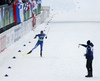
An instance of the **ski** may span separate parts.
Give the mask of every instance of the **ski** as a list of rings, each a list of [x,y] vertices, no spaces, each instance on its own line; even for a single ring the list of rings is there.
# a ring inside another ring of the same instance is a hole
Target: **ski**
[[[22,54],[22,56],[30,54],[32,54],[32,51],[31,51],[26,54]]]
[[[22,56],[29,55],[28,53],[26,54],[22,54]],[[30,54],[32,54],[31,52]]]
[[[28,54],[22,54],[22,56],[26,55]]]

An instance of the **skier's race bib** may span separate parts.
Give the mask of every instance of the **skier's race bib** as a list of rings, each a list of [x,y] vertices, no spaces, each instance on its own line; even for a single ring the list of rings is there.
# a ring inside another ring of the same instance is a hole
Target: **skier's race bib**
[[[44,40],[40,38],[37,40],[42,41]]]

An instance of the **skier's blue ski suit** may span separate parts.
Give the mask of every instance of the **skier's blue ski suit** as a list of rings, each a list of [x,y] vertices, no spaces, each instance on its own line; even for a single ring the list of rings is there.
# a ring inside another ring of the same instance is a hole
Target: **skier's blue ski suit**
[[[34,38],[38,37],[38,40],[35,46],[32,50],[32,51],[40,45],[40,51],[42,54],[43,48],[43,40],[46,35],[47,34],[40,35],[42,34],[37,34]],[[47,37],[46,36],[46,38],[47,38]]]

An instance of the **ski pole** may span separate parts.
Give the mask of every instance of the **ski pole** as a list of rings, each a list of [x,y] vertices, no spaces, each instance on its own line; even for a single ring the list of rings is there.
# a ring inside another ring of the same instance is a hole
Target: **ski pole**
[[[34,35],[36,35],[35,30],[33,28]]]
[[[47,35],[48,35],[50,28],[50,26],[47,33]]]

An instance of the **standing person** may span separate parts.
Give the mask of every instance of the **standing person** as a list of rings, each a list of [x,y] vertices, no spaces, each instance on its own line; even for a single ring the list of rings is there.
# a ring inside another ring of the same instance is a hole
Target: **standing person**
[[[92,42],[89,40],[87,41],[87,45],[81,44],[79,44],[80,47],[80,45],[86,48],[86,54],[83,55],[86,57],[87,61],[86,62],[86,66],[88,74],[89,75],[84,76],[87,77],[93,77],[93,73],[92,75],[93,71],[92,65],[93,57],[93,46],[94,46]]]
[[[32,11],[33,19],[36,15],[36,12],[35,11],[37,7],[36,0],[32,0],[31,3]]]
[[[36,48],[40,45],[40,56],[42,57],[43,45],[43,41],[44,37],[47,39],[46,33],[45,35],[42,30],[39,35],[38,33],[34,38],[34,39],[38,37],[38,40],[34,48],[29,52],[26,54],[29,54]]]

